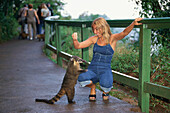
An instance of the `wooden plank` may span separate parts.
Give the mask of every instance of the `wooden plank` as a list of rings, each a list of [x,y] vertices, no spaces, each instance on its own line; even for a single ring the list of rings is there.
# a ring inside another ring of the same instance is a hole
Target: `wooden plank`
[[[146,28],[151,29],[161,29],[170,28],[170,23],[155,23],[153,24],[147,24]]]
[[[88,37],[87,31],[88,33],[88,29],[86,28],[86,24],[82,24],[81,31],[81,42],[87,39],[88,38],[87,35]],[[89,47],[85,48],[83,48],[82,51],[82,59],[86,60],[88,63],[89,59]]]
[[[62,51],[60,51],[59,54],[59,56],[68,60],[72,57],[72,55],[64,52]]]
[[[82,27],[82,24],[86,24],[86,27],[91,27],[91,25],[92,21],[75,20],[50,20],[46,19],[45,21],[49,23],[56,23],[60,26],[67,26],[78,27]],[[170,21],[170,17],[163,17],[161,18],[144,18],[141,22],[141,23],[150,25],[149,24],[153,25],[154,24],[160,23],[161,27],[163,27],[164,25],[164,27],[168,24],[169,26]],[[126,27],[133,21],[135,20],[133,19],[117,19],[115,20],[107,20],[108,24],[109,22],[110,27]],[[140,26],[136,26],[134,27],[138,27]],[[158,25],[157,27],[159,27]],[[150,28],[152,27],[148,27]]]
[[[138,83],[139,79],[125,74],[118,72],[112,70],[113,78],[115,81],[120,82],[129,86],[133,88],[138,89]]]
[[[59,56],[59,52],[61,51],[61,36],[60,29],[58,25],[59,24],[55,24],[55,28],[56,34],[55,36],[56,40],[55,39],[56,42],[55,43],[57,51],[57,64],[62,67],[62,57]]]
[[[146,112],[148,113],[149,111],[149,93],[145,93],[144,90],[144,82],[150,82],[150,53],[151,37],[151,29],[146,29],[146,25],[144,23],[142,27],[140,30],[140,39],[139,43],[140,41],[139,50],[139,80],[138,95],[139,105],[141,108],[142,112]]]
[[[53,46],[49,44],[48,45],[47,43],[46,48],[50,50],[56,54],[57,54],[57,50],[56,47]]]
[[[160,85],[148,82],[145,82],[144,85],[144,91],[148,93],[156,95],[162,97],[169,99],[170,99],[170,87],[167,87]]]

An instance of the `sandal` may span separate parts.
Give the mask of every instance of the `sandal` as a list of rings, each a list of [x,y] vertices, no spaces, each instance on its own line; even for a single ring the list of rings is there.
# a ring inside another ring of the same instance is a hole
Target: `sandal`
[[[110,93],[103,94],[105,93],[102,94],[103,100],[107,101],[105,100],[109,100],[109,94]],[[107,99],[104,99],[104,97],[108,97]]]
[[[96,101],[96,95],[89,95],[89,101],[93,102]],[[94,97],[94,99],[90,99],[90,97]]]

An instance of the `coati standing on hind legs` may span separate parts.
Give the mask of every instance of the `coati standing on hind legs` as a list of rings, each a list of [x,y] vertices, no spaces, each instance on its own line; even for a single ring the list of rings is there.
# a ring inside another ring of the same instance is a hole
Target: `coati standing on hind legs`
[[[80,73],[87,71],[80,68],[80,63],[85,62],[84,60],[76,56],[71,56],[73,57],[69,59],[71,60],[69,61],[65,76],[64,77],[62,85],[60,90],[57,95],[53,97],[53,98],[49,100],[45,99],[35,99],[36,102],[44,102],[48,104],[53,104],[57,101],[63,96],[66,94],[68,101],[68,103],[76,103],[73,100],[75,92],[75,88],[74,88],[77,82],[78,77]]]

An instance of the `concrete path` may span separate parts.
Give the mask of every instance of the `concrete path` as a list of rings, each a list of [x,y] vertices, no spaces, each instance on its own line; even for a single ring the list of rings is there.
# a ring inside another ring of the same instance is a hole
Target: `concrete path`
[[[66,96],[63,96],[58,102],[53,105],[49,105],[44,103],[36,103],[34,98],[45,98],[49,99],[53,97],[59,90],[62,82],[63,77],[65,73],[65,69],[61,68],[50,60],[43,54],[42,49],[45,42],[40,42],[36,40],[32,41],[26,40],[15,40],[0,44],[0,113],[134,113],[129,109],[136,107],[128,103],[111,96],[109,102],[104,102],[101,97],[102,93],[97,89],[97,102],[89,102],[88,99],[89,92],[89,88],[81,88],[78,83],[76,86],[76,93],[74,99],[77,103],[72,105],[68,104]]]

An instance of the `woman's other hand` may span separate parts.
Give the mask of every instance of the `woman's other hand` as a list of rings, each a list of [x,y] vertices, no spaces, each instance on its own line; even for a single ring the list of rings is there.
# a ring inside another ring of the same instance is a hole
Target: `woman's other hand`
[[[77,40],[77,32],[74,32],[72,35],[73,40]]]
[[[138,21],[140,21],[144,18],[136,18],[134,21],[134,25],[142,25],[142,23],[138,23]]]

